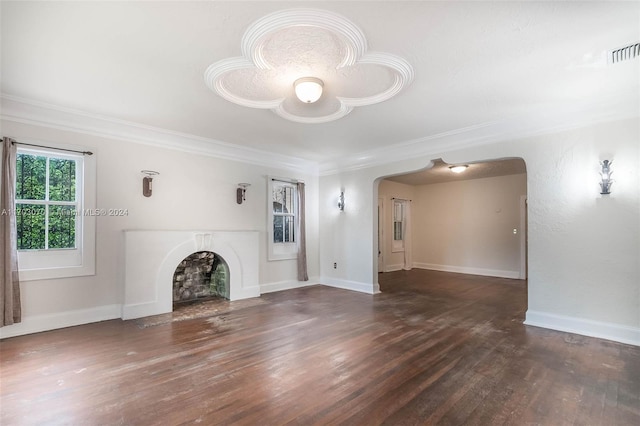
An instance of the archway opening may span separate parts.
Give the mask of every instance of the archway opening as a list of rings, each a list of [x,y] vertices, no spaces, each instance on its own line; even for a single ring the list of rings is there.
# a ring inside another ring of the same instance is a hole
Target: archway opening
[[[433,160],[426,169],[407,173],[381,177],[373,186],[377,188],[378,216],[373,221],[378,242],[374,262],[379,273],[416,269],[422,269],[521,280],[527,281],[527,183],[526,164],[522,158],[509,158],[464,163],[448,163],[440,159]],[[450,167],[456,165],[467,166],[462,173],[453,173]],[[384,284],[380,282],[381,291],[385,291]]]

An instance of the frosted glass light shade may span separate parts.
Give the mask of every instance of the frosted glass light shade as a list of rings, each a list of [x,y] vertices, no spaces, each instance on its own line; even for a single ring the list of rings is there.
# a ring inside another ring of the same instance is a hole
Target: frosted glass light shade
[[[320,79],[312,77],[306,77],[298,79],[294,82],[295,93],[299,100],[306,103],[312,103],[317,101],[321,97],[323,89],[323,83]]]
[[[461,165],[459,166],[450,166],[450,170],[454,173],[460,173],[464,172],[467,168],[469,166],[465,165]]]

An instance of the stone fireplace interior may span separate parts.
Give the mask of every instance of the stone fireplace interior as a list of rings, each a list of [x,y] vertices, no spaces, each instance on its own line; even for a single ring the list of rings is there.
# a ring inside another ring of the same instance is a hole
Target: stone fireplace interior
[[[199,251],[188,256],[179,263],[173,275],[173,305],[187,302],[191,303],[197,301],[215,298],[220,298],[229,299],[229,269],[227,264],[222,257],[211,251]]]

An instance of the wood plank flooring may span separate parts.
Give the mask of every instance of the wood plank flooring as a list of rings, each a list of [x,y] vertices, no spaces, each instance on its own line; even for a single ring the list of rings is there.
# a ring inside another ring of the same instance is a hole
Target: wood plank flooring
[[[144,328],[134,321],[110,321],[3,340],[0,344],[0,420],[1,425],[154,425],[200,424],[215,425],[343,424],[348,425],[640,425],[640,348],[632,346],[522,325],[526,303],[525,283],[521,281],[419,270],[381,274],[380,281],[384,293],[374,296],[321,286],[317,286],[263,295],[260,303],[212,313],[209,317],[165,323]]]

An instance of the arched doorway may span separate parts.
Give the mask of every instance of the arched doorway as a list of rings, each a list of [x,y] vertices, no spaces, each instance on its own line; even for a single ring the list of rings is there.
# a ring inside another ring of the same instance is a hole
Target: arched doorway
[[[453,173],[449,164],[441,159],[433,160],[427,169],[405,174],[381,177],[376,183],[378,204],[378,220],[373,221],[375,228],[373,234],[378,236],[378,255],[374,256],[374,262],[383,261],[376,269],[382,273],[412,268],[425,269],[525,280],[527,276],[527,225],[526,212],[527,182],[525,162],[520,157],[459,164],[465,166],[462,173]],[[410,203],[411,211],[411,264],[407,267],[402,241],[396,241],[402,234],[395,231],[403,226],[402,209],[394,209],[397,200]]]

